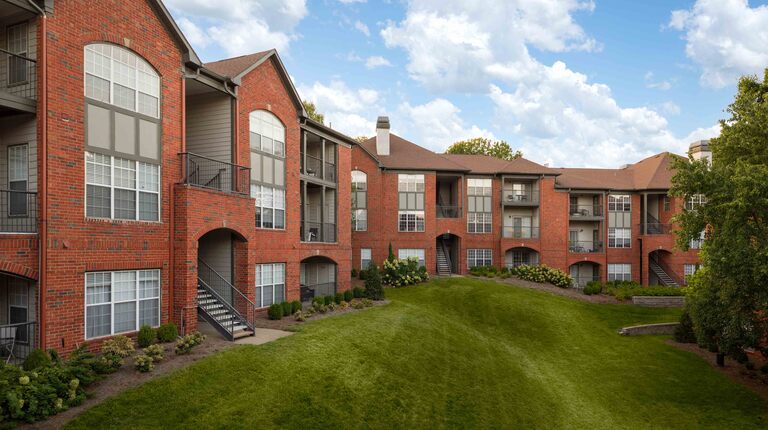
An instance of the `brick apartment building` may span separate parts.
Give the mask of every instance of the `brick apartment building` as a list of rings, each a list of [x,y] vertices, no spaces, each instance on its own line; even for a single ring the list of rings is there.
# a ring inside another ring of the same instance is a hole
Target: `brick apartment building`
[[[671,229],[671,217],[686,204],[695,205],[696,199],[686,202],[668,195],[672,174],[668,167],[673,154],[662,153],[617,169],[549,168],[521,158],[509,162],[486,156],[437,154],[390,133],[389,119],[380,116],[375,136],[354,147],[352,153],[353,267],[364,268],[372,261],[379,263],[387,258],[390,244],[397,257],[417,257],[431,274],[467,273],[470,267],[478,265],[511,266],[526,264],[544,264],[570,273],[579,287],[593,280],[632,280],[645,285],[656,284],[681,285],[698,266],[698,242],[692,243],[692,250],[684,252],[674,249],[674,236]],[[691,145],[695,158],[708,154],[707,142],[703,141]]]
[[[203,64],[160,0],[1,0],[0,13],[0,341],[12,339],[15,361],[34,348],[54,348],[65,353],[83,344],[95,347],[110,335],[135,333],[141,325],[175,322],[184,333],[194,330],[203,319],[229,339],[253,333],[254,320],[269,304],[343,291],[351,287],[350,269],[385,259],[389,243],[401,257],[418,256],[432,273],[465,273],[471,265],[545,264],[571,271],[580,283],[588,279],[633,279],[645,283],[680,282],[697,261],[695,252],[673,252],[668,219],[684,203],[667,197],[669,154],[661,154],[620,170],[552,169],[523,159],[507,162],[485,157],[438,155],[389,133],[388,121],[380,121],[376,137],[361,144],[309,118],[278,54],[274,50]]]
[[[160,1],[0,0],[0,203],[0,338],[15,338],[14,356],[18,361],[33,347],[54,348],[66,353],[83,344],[98,346],[100,340],[119,333],[133,333],[141,326],[174,321],[184,333],[195,329],[200,317],[229,338],[252,334],[254,317],[272,303],[349,289],[351,264],[350,171],[352,139],[309,119],[276,51],[272,50],[207,64],[202,63]]]

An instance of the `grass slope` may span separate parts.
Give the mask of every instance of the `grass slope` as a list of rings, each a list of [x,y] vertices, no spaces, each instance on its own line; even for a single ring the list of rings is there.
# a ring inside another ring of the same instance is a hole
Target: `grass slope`
[[[391,305],[309,323],[293,336],[257,347],[239,347],[210,357],[193,366],[124,393],[84,413],[66,428],[224,427],[229,428],[585,428],[592,429],[645,428],[766,428],[765,405],[751,392],[730,382],[699,358],[665,345],[661,336],[620,337],[615,329],[632,324],[674,320],[680,311],[641,308],[625,305],[596,305],[490,282],[454,278],[387,292]]]

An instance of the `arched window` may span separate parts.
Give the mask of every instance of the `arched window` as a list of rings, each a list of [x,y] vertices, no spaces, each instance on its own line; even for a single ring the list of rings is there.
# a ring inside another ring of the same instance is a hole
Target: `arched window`
[[[280,120],[270,112],[262,110],[250,112],[249,122],[251,161],[251,194],[256,200],[256,228],[284,229],[286,204],[285,193],[285,128]]]
[[[352,185],[351,193],[352,207],[352,225],[353,231],[367,231],[367,177],[366,173],[356,170],[351,171]]]
[[[85,46],[85,97],[155,118],[159,118],[160,110],[159,100],[160,92],[160,83],[159,76],[148,62],[129,50],[115,45],[102,43],[96,43]]]

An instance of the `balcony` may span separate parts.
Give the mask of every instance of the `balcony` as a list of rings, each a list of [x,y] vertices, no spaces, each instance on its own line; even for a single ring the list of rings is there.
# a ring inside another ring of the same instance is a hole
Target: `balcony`
[[[539,227],[510,226],[503,226],[503,238],[522,239],[539,239]]]
[[[25,55],[16,54],[0,48],[0,57],[4,60],[0,65],[0,77],[2,77],[2,81],[0,81],[0,115],[24,112],[27,113],[32,113],[36,112],[37,89],[37,69],[36,60],[29,58]]]
[[[600,205],[585,205],[571,204],[569,211],[569,218],[572,220],[602,220],[604,216],[603,211],[603,207]]]
[[[0,233],[37,233],[37,193],[25,191],[0,190]]]
[[[656,222],[649,222],[644,225],[642,224],[640,225],[642,234],[649,235],[665,235],[672,234],[672,228],[671,224],[662,223]]]
[[[505,206],[538,206],[539,202],[539,190],[536,188],[530,188],[521,190],[505,189],[503,191],[502,201]]]
[[[454,206],[436,205],[436,218],[445,218],[449,219],[454,218],[461,218],[462,214],[461,206]]]
[[[250,188],[250,168],[233,164],[187,152],[181,154],[184,173],[182,183],[197,188],[207,189],[231,194],[248,195]]]
[[[324,223],[308,221],[302,221],[301,226],[301,236],[303,242],[319,242],[332,243],[336,242],[336,223]]]
[[[326,181],[336,183],[336,166],[333,162],[324,161],[320,158],[310,155],[301,153],[302,168],[306,175],[312,177]]]
[[[582,254],[585,253],[599,253],[603,251],[603,245],[602,241],[569,241],[569,252]]]

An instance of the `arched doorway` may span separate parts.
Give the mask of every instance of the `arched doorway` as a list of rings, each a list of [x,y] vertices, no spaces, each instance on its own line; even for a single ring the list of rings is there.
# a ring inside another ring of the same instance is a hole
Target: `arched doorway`
[[[231,304],[233,297],[232,289],[236,287],[237,274],[239,270],[247,270],[247,247],[245,239],[237,233],[231,230],[222,228],[211,231],[201,236],[198,242],[198,278],[216,291],[222,298]],[[238,253],[244,249],[246,254]],[[238,286],[242,288],[248,286]]]
[[[506,251],[505,256],[505,263],[506,267],[510,268],[525,265],[539,265],[539,254],[536,250],[526,247],[515,247]]]
[[[681,286],[681,278],[674,270],[670,261],[672,254],[671,252],[663,249],[658,249],[649,253],[648,260],[648,284],[651,285],[677,286]]]
[[[315,256],[301,260],[300,275],[300,297],[302,302],[310,302],[313,298],[335,294],[337,287],[336,281],[337,277],[337,266],[335,262],[329,258],[322,256]]]
[[[583,261],[578,263],[571,265],[569,269],[569,273],[573,280],[573,286],[576,288],[584,288],[588,282],[600,280],[600,265],[596,263],[588,261]]]
[[[449,233],[445,233],[436,238],[436,274],[444,276],[454,274],[459,272],[459,242],[460,240],[458,236]]]
[[[2,332],[2,341],[5,346],[0,353],[0,360],[11,362],[15,364],[21,364],[32,349],[37,348],[37,324],[36,319],[37,290],[35,281],[17,275],[4,272],[0,272],[0,332]]]

